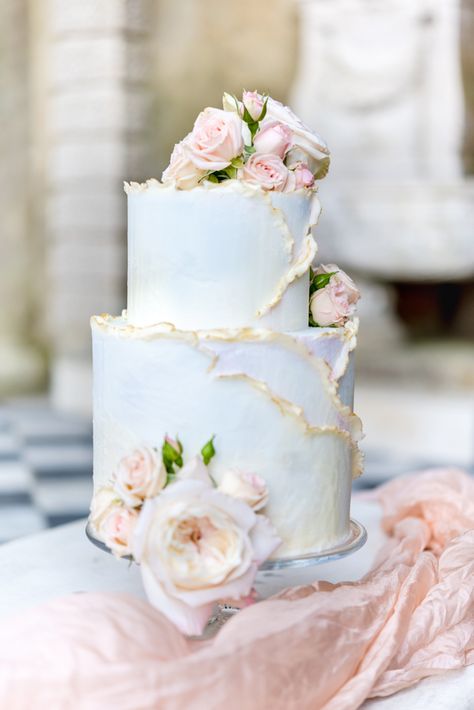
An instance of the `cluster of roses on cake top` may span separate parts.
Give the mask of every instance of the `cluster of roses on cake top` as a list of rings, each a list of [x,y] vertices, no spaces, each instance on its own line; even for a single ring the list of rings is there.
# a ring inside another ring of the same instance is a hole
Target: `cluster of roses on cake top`
[[[211,438],[198,454],[184,463],[184,447],[178,438],[165,437],[161,450],[144,446],[139,447],[119,461],[108,485],[104,486],[94,495],[89,522],[92,534],[102,541],[118,557],[129,556],[140,564],[142,578],[149,601],[187,634],[200,634],[211,615],[214,603],[221,599],[250,600],[257,569],[277,548],[281,542],[269,520],[259,512],[266,504],[268,491],[265,481],[255,474],[229,469],[217,486],[208,467],[215,453],[214,442]]]
[[[225,92],[223,98],[223,109],[208,107],[199,114],[190,133],[174,148],[169,165],[164,172],[162,178],[163,183],[173,183],[178,189],[190,189],[205,181],[217,183],[229,179],[238,179],[248,183],[258,185],[265,190],[288,192],[313,186],[315,181],[326,176],[330,161],[328,148],[324,141],[312,131],[287,107],[268,96],[264,96],[255,91],[244,91],[241,100]]]
[[[267,191],[290,192],[301,189],[315,189],[315,181],[326,177],[330,162],[330,152],[324,140],[302,122],[291,109],[274,99],[254,91],[243,91],[241,99],[227,93],[223,94],[223,109],[208,107],[199,114],[190,133],[174,147],[169,165],[162,174],[162,182],[180,189],[191,189],[204,182],[218,183],[234,179],[253,185]],[[321,265],[310,273],[309,326],[342,326],[354,314],[359,292],[352,279],[334,264]]]

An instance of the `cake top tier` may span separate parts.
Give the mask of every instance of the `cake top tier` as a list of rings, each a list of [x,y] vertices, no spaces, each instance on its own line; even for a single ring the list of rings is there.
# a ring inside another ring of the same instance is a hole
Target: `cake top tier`
[[[146,326],[165,321],[184,329],[261,327],[282,330],[298,329],[307,326],[308,310],[309,268],[317,250],[311,232],[320,210],[314,182],[327,174],[330,153],[324,141],[303,124],[290,109],[270,98],[254,92],[243,92],[242,100],[224,93],[223,109],[207,108],[199,114],[192,130],[175,148],[161,181],[151,180],[144,184],[125,184],[129,199],[128,257],[128,313],[131,324]]]

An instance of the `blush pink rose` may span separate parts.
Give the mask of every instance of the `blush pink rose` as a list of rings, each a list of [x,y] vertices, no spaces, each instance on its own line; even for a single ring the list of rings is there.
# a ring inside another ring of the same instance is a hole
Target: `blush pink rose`
[[[111,511],[122,504],[120,499],[111,485],[103,486],[94,492],[91,503],[90,509],[89,522],[94,532],[98,532],[103,521]]]
[[[131,550],[132,536],[139,517],[139,512],[134,509],[129,509],[121,505],[116,505],[101,522],[97,531],[100,538],[112,552],[116,557],[120,557],[131,554]]]
[[[223,598],[238,599],[246,597],[250,594],[258,566],[271,555],[281,542],[268,520],[255,512],[246,504],[222,493],[199,480],[182,480],[169,485],[160,496],[145,502],[133,538],[133,556],[140,565],[144,585],[149,601],[175,624],[184,634],[202,634],[216,601]]]
[[[310,308],[311,314],[315,322],[320,326],[343,325],[349,317],[353,315],[355,311],[356,304],[360,297],[359,291],[350,277],[334,264],[322,265],[316,270],[316,274],[329,273],[336,270],[329,282],[325,287],[314,292],[310,301]]]
[[[143,446],[135,450],[130,454],[122,458],[117,467],[114,477],[114,489],[124,504],[132,508],[141,505],[145,499],[156,496],[166,484],[167,477],[165,469],[159,456],[153,449]]]
[[[187,155],[197,168],[206,172],[220,170],[228,167],[232,160],[242,154],[244,146],[243,135],[243,123],[241,119],[236,113],[214,108],[207,108],[197,117],[192,131],[184,140]]]
[[[292,133],[288,126],[278,121],[272,121],[265,124],[257,133],[254,138],[254,146],[257,153],[270,154],[274,154],[283,159],[292,142]]]
[[[254,121],[258,120],[261,114],[263,108],[264,102],[263,98],[259,95],[257,91],[244,91],[243,93],[242,100],[243,104]]]
[[[280,157],[274,154],[267,154],[253,153],[239,173],[239,177],[248,182],[259,185],[265,190],[285,191],[286,185],[290,177],[290,172],[284,164]]]
[[[296,166],[293,171],[295,176],[295,189],[307,188],[313,186],[315,181],[314,175],[306,164],[299,162]]]
[[[259,510],[265,506],[268,500],[269,492],[265,480],[256,474],[230,469],[224,473],[218,487],[219,491],[238,499],[246,503],[255,511]]]
[[[184,141],[175,145],[171,156],[169,165],[162,174],[162,182],[165,184],[170,183],[174,183],[178,189],[190,189],[198,185],[199,182],[205,175],[207,171],[198,169],[190,158]]]

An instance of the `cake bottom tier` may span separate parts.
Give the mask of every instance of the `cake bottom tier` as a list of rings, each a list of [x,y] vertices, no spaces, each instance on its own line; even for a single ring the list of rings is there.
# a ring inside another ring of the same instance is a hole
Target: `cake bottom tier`
[[[353,390],[352,350],[355,345],[355,327],[351,322],[344,328],[311,328],[286,334],[263,330],[178,331],[167,325],[139,328],[128,325],[126,319],[101,316],[92,318],[94,378],[94,490],[108,483],[120,459],[135,447],[142,445],[160,447],[165,435],[178,436],[184,447],[184,458],[194,456],[211,436],[215,435],[216,454],[209,468],[217,483],[227,469],[256,473],[266,480],[270,498],[264,510],[283,541],[273,557],[297,556],[330,547],[343,541],[349,534],[349,515],[352,478],[361,472],[361,461],[357,443],[361,435],[359,418],[352,412]]]

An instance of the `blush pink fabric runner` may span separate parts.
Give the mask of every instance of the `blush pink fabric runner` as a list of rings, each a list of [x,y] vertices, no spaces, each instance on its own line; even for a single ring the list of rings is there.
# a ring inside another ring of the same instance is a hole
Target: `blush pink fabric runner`
[[[229,622],[214,639],[205,642],[187,641],[165,618],[145,603],[131,597],[109,594],[76,594],[30,611],[0,627],[0,707],[10,710],[105,710],[180,709],[273,710],[349,710],[357,708],[367,697],[388,695],[417,682],[421,678],[474,663],[474,480],[458,470],[436,470],[398,478],[372,493],[384,507],[383,525],[390,537],[372,571],[359,582],[332,584],[323,582],[286,591],[277,597],[248,607]]]

